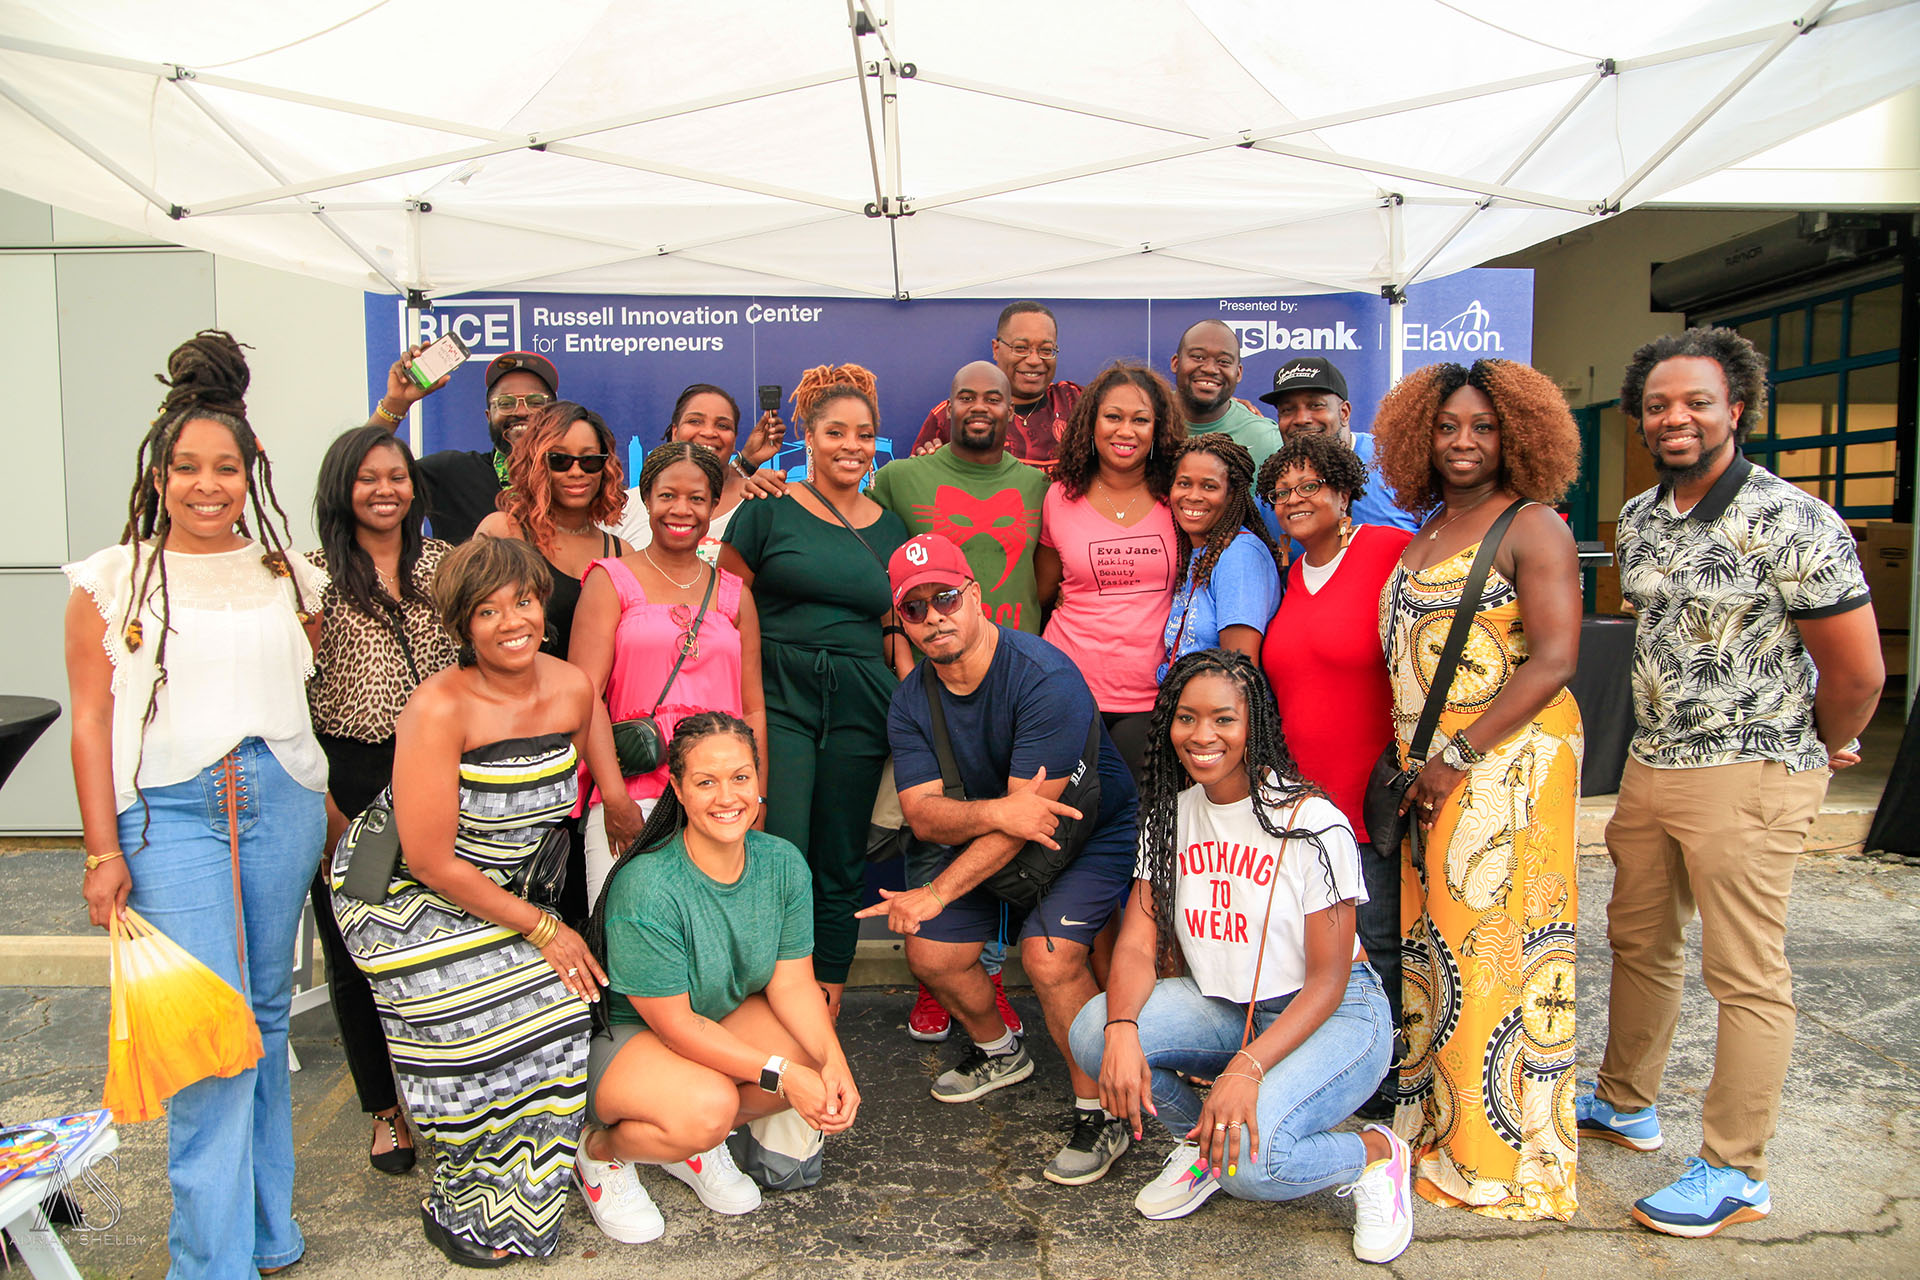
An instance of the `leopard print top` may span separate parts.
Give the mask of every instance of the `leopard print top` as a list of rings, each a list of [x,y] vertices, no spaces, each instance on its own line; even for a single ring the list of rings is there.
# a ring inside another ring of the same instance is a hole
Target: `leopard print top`
[[[347,603],[331,583],[322,598],[324,614],[315,675],[307,687],[315,732],[374,744],[393,737],[395,721],[416,686],[399,641],[384,619],[372,617]],[[456,662],[457,645],[426,601],[409,599],[402,603],[402,627],[415,664],[422,679]],[[450,543],[426,538],[412,580],[423,592],[429,588],[442,558],[452,550]],[[325,553],[316,550],[305,557],[317,567],[326,568]]]

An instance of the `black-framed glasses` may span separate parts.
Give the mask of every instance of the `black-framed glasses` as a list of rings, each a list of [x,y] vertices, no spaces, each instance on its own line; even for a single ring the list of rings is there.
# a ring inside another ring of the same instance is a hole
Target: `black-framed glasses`
[[[584,474],[595,475],[603,471],[612,455],[605,453],[573,454],[554,449],[546,454],[547,465],[551,471],[557,474],[563,474],[577,464]]]
[[[545,393],[533,393],[519,396],[502,394],[491,396],[487,402],[490,408],[499,411],[509,411],[521,406],[534,410],[541,409],[555,402],[555,397]]]
[[[1293,486],[1278,487],[1273,491],[1272,498],[1273,505],[1277,506],[1296,494],[1303,498],[1311,497],[1325,487],[1325,482],[1318,480],[1305,480]]]
[[[959,607],[965,587],[944,589],[925,599],[903,601],[897,607],[903,621],[917,625],[926,621],[930,607],[942,616],[951,616]]]

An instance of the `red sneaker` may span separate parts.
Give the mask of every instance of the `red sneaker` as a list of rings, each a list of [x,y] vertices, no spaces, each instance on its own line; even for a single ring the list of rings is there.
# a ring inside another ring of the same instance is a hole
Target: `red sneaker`
[[[1017,1035],[1023,1034],[1023,1026],[1020,1017],[1011,1004],[1003,988],[1001,974],[995,972],[991,977],[995,993],[996,1007],[1005,1024],[1010,1031]]]
[[[910,1037],[918,1041],[937,1042],[945,1041],[951,1033],[951,1018],[948,1012],[924,985],[920,985],[916,1002],[909,1016],[908,1031]]]

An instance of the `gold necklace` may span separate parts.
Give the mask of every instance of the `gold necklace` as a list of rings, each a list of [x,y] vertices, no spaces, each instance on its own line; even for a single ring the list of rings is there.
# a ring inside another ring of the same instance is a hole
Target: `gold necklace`
[[[642,554],[663,578],[683,590],[690,590],[699,580],[700,575],[697,568],[693,578],[685,582],[680,582],[665,571],[651,555],[649,549],[642,547]]]
[[[1489,491],[1474,503],[1454,513],[1428,534],[1429,541],[1436,540],[1442,531],[1460,518],[1488,500],[1496,491]]]
[[[1146,492],[1145,488],[1135,494],[1123,510],[1115,504],[1111,495],[1112,487],[1104,480],[1096,477],[1095,483],[1100,486],[1114,522],[1123,524],[1142,494]]]

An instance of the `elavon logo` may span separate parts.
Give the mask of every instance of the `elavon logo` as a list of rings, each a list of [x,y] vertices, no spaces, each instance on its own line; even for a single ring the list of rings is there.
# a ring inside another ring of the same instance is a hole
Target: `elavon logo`
[[[1451,318],[1437,325],[1408,324],[1403,327],[1406,351],[1413,352],[1488,354],[1503,353],[1502,335],[1493,326],[1493,316],[1476,298],[1467,307]]]

